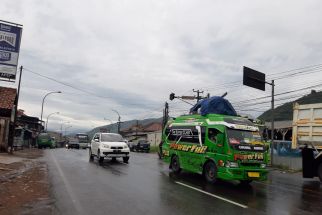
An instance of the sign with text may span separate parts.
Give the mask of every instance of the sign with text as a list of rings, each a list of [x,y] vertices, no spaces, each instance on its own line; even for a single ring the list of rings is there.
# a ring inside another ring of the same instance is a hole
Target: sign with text
[[[20,47],[21,38],[22,32],[22,28],[17,26],[1,23],[0,24],[0,78],[4,79],[15,80],[16,76],[17,67]]]

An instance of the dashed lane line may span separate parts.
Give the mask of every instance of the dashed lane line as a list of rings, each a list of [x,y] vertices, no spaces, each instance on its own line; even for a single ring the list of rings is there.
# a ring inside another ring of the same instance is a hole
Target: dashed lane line
[[[225,198],[208,192],[202,190],[189,185],[185,184],[181,182],[176,181],[174,182],[178,184],[194,190],[202,193],[207,195],[221,200],[235,205],[243,208],[248,208],[248,206],[241,204]]]

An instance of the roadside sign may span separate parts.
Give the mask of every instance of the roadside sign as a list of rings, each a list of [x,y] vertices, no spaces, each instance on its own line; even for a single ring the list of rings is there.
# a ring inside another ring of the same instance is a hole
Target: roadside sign
[[[261,90],[265,91],[265,82],[266,84],[265,78],[265,74],[252,69],[244,66],[243,69],[243,85],[244,85],[255,88]]]
[[[15,25],[9,24],[4,23],[0,22],[0,80],[3,79],[15,80],[16,78],[16,74],[18,62],[19,53],[20,49],[21,38],[22,32],[22,28]]]

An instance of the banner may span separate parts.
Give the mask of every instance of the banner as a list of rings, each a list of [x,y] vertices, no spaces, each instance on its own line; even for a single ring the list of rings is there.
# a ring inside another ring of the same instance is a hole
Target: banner
[[[17,67],[21,40],[22,28],[20,27],[9,24],[0,23],[0,78],[4,79],[15,80],[16,76]]]

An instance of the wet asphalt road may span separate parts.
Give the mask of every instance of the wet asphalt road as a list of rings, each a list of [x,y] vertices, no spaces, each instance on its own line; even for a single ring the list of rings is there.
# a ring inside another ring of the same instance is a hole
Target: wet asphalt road
[[[221,181],[214,185],[207,184],[201,176],[185,172],[175,177],[168,168],[168,165],[159,160],[156,154],[136,153],[131,153],[130,164],[125,164],[120,161],[114,162],[106,160],[102,166],[95,160],[89,163],[87,150],[56,149],[45,151],[45,159],[48,163],[52,194],[55,199],[55,205],[58,214],[138,214],[240,214],[322,214],[322,185],[317,179],[313,180],[302,179],[300,174],[289,174],[278,171],[271,171],[269,180],[265,182],[254,182],[249,186],[242,186],[237,182],[229,182]]]

